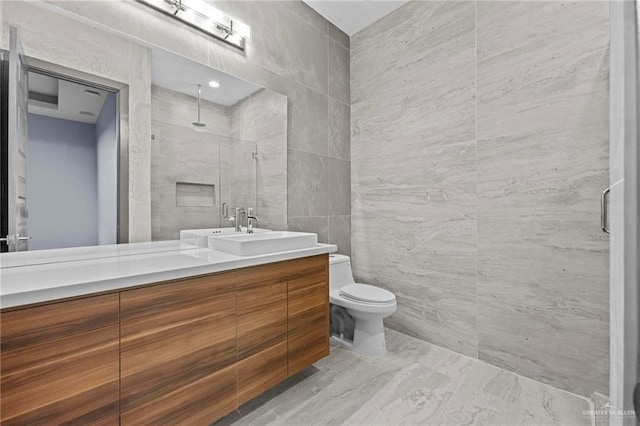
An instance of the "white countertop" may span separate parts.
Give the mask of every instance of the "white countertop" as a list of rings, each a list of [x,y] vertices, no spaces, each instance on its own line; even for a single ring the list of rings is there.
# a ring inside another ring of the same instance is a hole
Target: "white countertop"
[[[115,291],[139,285],[212,273],[333,252],[337,250],[336,245],[318,244],[315,248],[253,256],[237,256],[179,241],[158,242],[37,251],[20,253],[0,253],[0,308],[7,308],[108,291]]]

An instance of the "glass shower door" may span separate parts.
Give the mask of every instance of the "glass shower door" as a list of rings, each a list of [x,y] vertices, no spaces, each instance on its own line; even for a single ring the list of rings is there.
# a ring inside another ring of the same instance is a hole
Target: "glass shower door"
[[[246,209],[252,208],[254,215],[259,217],[259,211],[257,211],[257,143],[231,138],[224,138],[220,143],[220,175],[221,227],[230,227],[235,225],[230,219],[235,216],[235,208],[244,208],[245,213],[241,221],[241,227],[247,226],[246,215]]]
[[[638,147],[638,36],[638,14],[636,1],[611,1],[610,6],[611,31],[610,38],[611,65],[610,72],[610,186],[603,194],[603,230],[610,233],[610,386],[609,421],[612,426],[636,425],[640,418],[635,418],[640,412],[640,390],[639,311],[640,299],[638,262],[640,237],[638,228],[639,216],[638,171],[640,159],[640,151]]]

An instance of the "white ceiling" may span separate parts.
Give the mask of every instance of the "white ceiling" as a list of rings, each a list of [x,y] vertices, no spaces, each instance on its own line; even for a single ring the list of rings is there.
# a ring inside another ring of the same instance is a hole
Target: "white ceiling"
[[[197,97],[197,84],[202,84],[202,99],[226,106],[232,105],[261,89],[262,87],[201,64],[192,61],[155,47],[152,51],[152,84],[193,97]],[[221,85],[217,88],[211,88],[208,84],[212,79]]]
[[[347,34],[351,36],[405,4],[409,0],[302,0],[307,4]]]
[[[100,113],[109,92],[103,90],[41,74],[29,72],[29,113],[80,122],[94,124]]]

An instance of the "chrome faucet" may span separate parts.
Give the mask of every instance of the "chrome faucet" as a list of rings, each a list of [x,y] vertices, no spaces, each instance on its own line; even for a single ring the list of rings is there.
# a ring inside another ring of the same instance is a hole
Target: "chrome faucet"
[[[235,232],[242,232],[241,225],[242,227],[242,217],[245,213],[245,212],[244,208],[235,208],[235,215],[229,218],[230,221],[234,223],[235,227]]]
[[[247,233],[251,234],[254,233],[253,228],[253,222],[254,220],[257,225],[258,218],[253,215],[253,208],[247,208]]]

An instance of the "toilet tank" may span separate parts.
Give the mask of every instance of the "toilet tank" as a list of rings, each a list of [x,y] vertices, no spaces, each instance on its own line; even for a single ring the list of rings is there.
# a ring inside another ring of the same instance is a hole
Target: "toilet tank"
[[[355,282],[352,273],[350,259],[348,256],[336,254],[329,255],[329,281],[331,290],[335,290],[344,287],[344,286]]]

